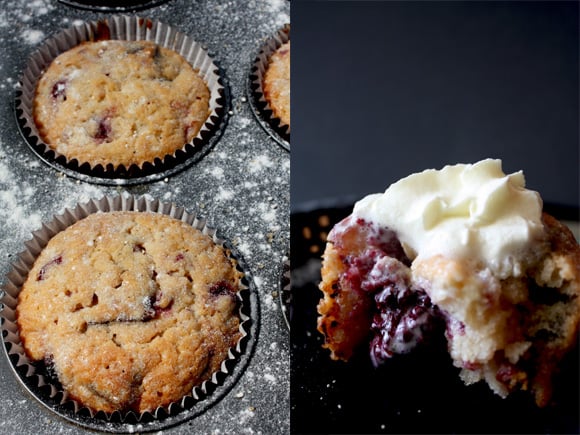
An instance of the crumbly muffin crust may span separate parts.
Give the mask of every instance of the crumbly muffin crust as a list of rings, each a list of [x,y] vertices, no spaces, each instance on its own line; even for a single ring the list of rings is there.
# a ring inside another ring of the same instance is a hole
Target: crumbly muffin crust
[[[111,164],[115,167],[136,165],[140,167],[145,163],[173,154],[196,136],[209,115],[210,92],[204,81],[187,61],[176,52],[149,41],[104,40],[95,42],[85,42],[59,55],[49,66],[39,79],[33,103],[33,117],[41,138],[50,148],[65,156],[70,161],[75,159],[81,164],[88,162],[91,166]]]
[[[132,410],[140,412],[151,411],[181,399],[217,371],[241,337],[237,293],[240,288],[241,275],[226,250],[200,231],[185,223],[161,214],[142,212],[112,212],[89,215],[53,237],[37,258],[19,295],[17,309],[17,322],[23,346],[31,359],[48,363],[71,398],[94,410],[107,412]]]
[[[264,95],[269,104],[274,116],[280,119],[283,124],[290,126],[290,41],[287,41],[278,48],[270,57],[268,66],[264,75],[263,84]]]

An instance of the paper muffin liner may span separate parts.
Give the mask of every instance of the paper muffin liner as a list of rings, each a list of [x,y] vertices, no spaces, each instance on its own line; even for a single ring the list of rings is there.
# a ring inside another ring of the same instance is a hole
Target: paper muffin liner
[[[13,263],[0,293],[1,299],[1,314],[4,351],[17,378],[28,392],[44,406],[66,420],[94,430],[117,433],[129,433],[158,430],[184,422],[204,412],[227,394],[238,380],[248,363],[256,343],[259,312],[257,293],[248,268],[242,257],[230,243],[218,235],[217,230],[209,225],[206,220],[172,203],[165,203],[144,197],[137,198],[131,195],[112,196],[79,204],[74,208],[65,210],[32,234],[32,239],[25,243],[25,250],[18,255],[18,260]],[[225,248],[243,275],[238,296],[241,337],[234,348],[229,349],[227,358],[223,361],[218,372],[213,373],[211,378],[194,387],[190,393],[181,399],[166,406],[158,407],[154,412],[117,411],[110,413],[92,410],[68,396],[49,367],[43,362],[32,361],[25,352],[19,333],[16,316],[18,296],[34,263],[52,237],[82,219],[94,213],[114,211],[137,211],[163,214],[187,223],[212,238],[213,242]]]
[[[27,143],[39,158],[54,168],[75,178],[98,184],[115,185],[139,184],[162,179],[182,170],[201,159],[219,139],[226,124],[230,99],[229,92],[223,72],[201,44],[185,34],[166,24],[135,16],[118,15],[97,21],[87,22],[68,28],[47,39],[30,57],[22,75],[19,88],[16,93],[15,110],[20,129]],[[144,40],[153,42],[178,53],[186,59],[204,80],[210,91],[209,109],[210,113],[204,124],[194,139],[172,154],[161,156],[141,165],[119,166],[98,164],[92,167],[90,163],[71,159],[49,147],[41,138],[33,116],[33,103],[37,84],[44,71],[58,55],[86,41],[98,41],[100,40],[125,40],[129,41]]]
[[[271,108],[268,102],[265,98],[263,88],[263,79],[269,63],[270,58],[275,51],[282,45],[290,40],[290,25],[286,24],[283,28],[279,29],[274,35],[267,39],[257,54],[251,67],[248,82],[248,96],[252,110],[258,120],[264,129],[285,149],[290,150],[290,125],[282,123],[280,119],[274,116]]]
[[[290,259],[289,255],[284,259],[280,280],[280,295],[279,293],[281,310],[288,330],[291,330],[292,308],[291,278],[290,267]]]

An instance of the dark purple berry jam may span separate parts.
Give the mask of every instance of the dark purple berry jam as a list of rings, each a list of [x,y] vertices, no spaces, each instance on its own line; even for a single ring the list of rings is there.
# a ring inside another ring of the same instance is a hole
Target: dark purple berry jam
[[[370,349],[371,360],[376,367],[386,360],[396,354],[405,354],[410,352],[420,344],[426,341],[442,322],[440,312],[431,302],[429,297],[423,290],[414,288],[394,276],[393,282],[387,284],[380,290],[375,293],[376,310],[371,327],[373,334]]]
[[[334,227],[329,239],[343,255],[342,260],[347,269],[341,277],[353,291],[357,292],[363,301],[370,300],[370,329],[371,333],[370,346],[370,356],[374,365],[378,366],[393,355],[408,353],[421,343],[425,342],[429,335],[443,324],[442,315],[423,289],[415,288],[410,281],[410,260],[406,255],[395,232],[359,218],[348,217]]]

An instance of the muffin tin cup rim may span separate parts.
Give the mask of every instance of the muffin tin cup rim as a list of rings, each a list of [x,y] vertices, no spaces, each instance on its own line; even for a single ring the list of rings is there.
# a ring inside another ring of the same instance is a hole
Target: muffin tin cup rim
[[[123,12],[136,11],[156,7],[168,2],[170,0],[144,0],[131,3],[125,6],[101,4],[97,4],[100,2],[85,2],[78,0],[58,0],[58,2],[70,7],[86,10],[100,12]]]
[[[115,433],[145,432],[163,429],[185,422],[205,412],[227,394],[238,381],[248,364],[256,344],[259,321],[259,301],[250,270],[242,256],[228,240],[221,237],[218,230],[195,212],[188,212],[184,207],[143,196],[139,198],[128,193],[115,196],[105,196],[97,200],[92,199],[73,208],[67,208],[60,214],[56,214],[39,229],[32,233],[32,238],[25,243],[25,250],[21,252],[6,276],[0,294],[2,304],[0,315],[2,321],[3,343],[4,352],[17,379],[27,392],[45,407],[60,417],[70,422],[90,429]],[[235,261],[243,276],[238,294],[241,337],[235,346],[229,350],[227,359],[222,362],[221,369],[200,385],[193,387],[191,393],[179,400],[156,410],[138,415],[134,411],[106,413],[101,411],[95,412],[68,398],[66,393],[53,385],[42,364],[33,363],[26,355],[18,333],[15,314],[18,296],[22,286],[37,257],[53,236],[93,213],[104,213],[117,211],[151,212],[165,215],[187,223],[211,237],[214,243],[224,247]]]
[[[281,146],[288,151],[290,151],[290,126],[281,123],[279,119],[273,116],[272,111],[268,103],[264,97],[262,86],[263,74],[267,66],[271,56],[281,45],[290,40],[290,24],[286,24],[274,34],[266,39],[255,56],[249,72],[246,86],[246,90],[251,109],[254,115],[264,130]]]
[[[189,167],[203,158],[218,142],[227,124],[231,99],[229,84],[224,71],[215,58],[211,56],[203,44],[175,27],[164,22],[135,15],[115,14],[102,19],[82,22],[60,30],[45,40],[29,56],[20,78],[19,85],[15,93],[14,111],[19,129],[26,143],[40,160],[62,173],[85,182],[106,185],[131,185],[148,183],[169,177]],[[196,137],[175,152],[138,165],[132,163],[129,167],[97,164],[93,166],[87,162],[80,162],[75,158],[69,159],[43,142],[36,126],[33,115],[33,102],[36,85],[44,71],[59,54],[86,41],[108,40],[148,40],[175,51],[182,55],[199,73],[210,90],[210,113]]]

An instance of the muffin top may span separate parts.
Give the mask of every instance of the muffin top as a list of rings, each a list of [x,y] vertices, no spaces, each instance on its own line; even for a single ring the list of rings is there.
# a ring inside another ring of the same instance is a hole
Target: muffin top
[[[264,95],[269,104],[274,116],[280,119],[283,124],[290,126],[290,41],[287,41],[278,48],[271,56],[263,80],[263,85]]]
[[[107,412],[134,410],[140,412],[151,411],[181,399],[217,371],[241,337],[238,309],[241,274],[226,250],[200,231],[185,223],[161,214],[142,212],[111,212],[90,215],[54,236],[37,258],[19,294],[17,309],[17,322],[24,347],[30,359],[47,363],[71,398],[94,410]]]
[[[173,154],[196,136],[208,117],[210,92],[205,82],[185,59],[176,52],[149,41],[106,40],[95,42],[85,42],[59,55],[49,66],[39,79],[33,103],[33,116],[41,139],[53,150],[65,156],[68,161],[75,159],[81,164],[88,162],[91,166],[111,164],[115,167],[136,165],[140,167],[145,163]]]

